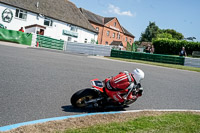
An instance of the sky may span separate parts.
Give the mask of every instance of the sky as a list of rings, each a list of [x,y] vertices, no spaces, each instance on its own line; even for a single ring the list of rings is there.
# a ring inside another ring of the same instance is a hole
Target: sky
[[[135,40],[139,40],[142,32],[144,32],[150,21],[155,22],[157,26],[161,29],[173,29],[183,34],[185,38],[190,37],[196,37],[196,41],[200,42],[200,0],[69,0],[73,3],[79,8],[81,7],[94,13],[104,17],[117,17],[121,25],[124,27],[136,37]]]

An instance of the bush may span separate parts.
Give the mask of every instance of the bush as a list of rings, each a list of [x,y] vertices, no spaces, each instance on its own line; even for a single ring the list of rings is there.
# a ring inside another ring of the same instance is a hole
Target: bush
[[[127,46],[126,51],[132,51],[132,47],[129,42],[127,42]]]
[[[164,39],[155,39],[157,40],[153,40],[153,44],[155,48],[155,52],[158,54],[165,54],[174,55],[178,55],[181,50],[182,47],[184,46],[188,55],[191,55],[193,51],[200,51],[200,42],[189,42],[184,40],[180,40]]]

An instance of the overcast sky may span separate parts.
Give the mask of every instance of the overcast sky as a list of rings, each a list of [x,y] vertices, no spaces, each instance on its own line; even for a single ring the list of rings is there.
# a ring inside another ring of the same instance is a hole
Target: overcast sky
[[[186,37],[197,37],[196,41],[200,41],[200,0],[69,0],[72,2],[79,8],[80,7],[84,8],[92,12],[101,16],[108,17],[117,17],[122,26],[123,26],[135,36],[137,41],[139,39],[142,32],[144,32],[150,21],[155,22],[157,26],[162,29],[174,29],[179,32],[180,32]]]

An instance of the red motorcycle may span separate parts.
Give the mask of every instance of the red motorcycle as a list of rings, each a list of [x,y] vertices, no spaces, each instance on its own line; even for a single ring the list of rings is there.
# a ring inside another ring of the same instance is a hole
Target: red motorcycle
[[[82,108],[91,106],[94,107],[101,108],[107,106],[114,106],[127,107],[127,105],[129,105],[135,102],[140,95],[137,94],[142,93],[143,89],[142,90],[141,85],[138,81],[138,84],[135,83],[135,84],[127,89],[127,93],[121,95],[126,99],[125,102],[122,104],[112,99],[106,94],[105,87],[105,83],[101,81],[98,79],[92,79],[91,82],[92,88],[89,88],[80,90],[74,94],[73,95],[71,98],[71,104],[75,107]],[[134,98],[128,99],[130,93],[131,94],[136,98]]]

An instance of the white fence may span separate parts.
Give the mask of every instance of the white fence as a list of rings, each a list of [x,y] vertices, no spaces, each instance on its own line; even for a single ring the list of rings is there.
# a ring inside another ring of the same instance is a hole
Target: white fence
[[[184,66],[198,67],[200,67],[200,58],[192,58],[186,57],[185,60]]]
[[[93,55],[106,56],[110,56],[111,51],[112,47],[110,46],[105,45],[93,44],[80,43],[72,42],[65,42],[64,46],[64,50],[69,52],[76,53],[84,54]]]

